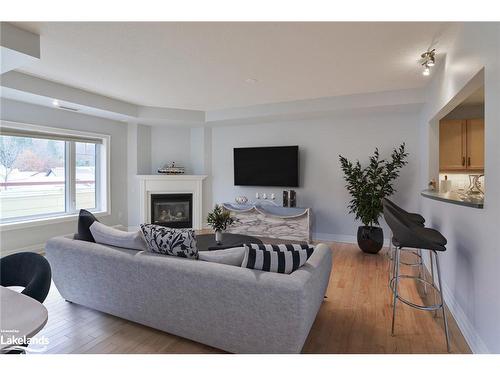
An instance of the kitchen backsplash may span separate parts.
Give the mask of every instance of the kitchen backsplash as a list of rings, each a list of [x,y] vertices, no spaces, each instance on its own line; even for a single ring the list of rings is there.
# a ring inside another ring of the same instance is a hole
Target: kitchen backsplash
[[[469,174],[459,173],[440,173],[439,176],[439,181],[443,180],[445,179],[445,175],[448,176],[448,181],[449,179],[452,183],[452,190],[467,189],[469,188]],[[485,179],[481,177],[481,181],[484,189],[485,182]]]

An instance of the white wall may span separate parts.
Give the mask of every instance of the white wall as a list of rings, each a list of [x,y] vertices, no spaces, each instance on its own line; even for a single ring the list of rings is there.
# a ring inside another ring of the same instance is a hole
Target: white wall
[[[209,211],[213,208],[212,197],[212,129],[209,127],[197,127],[191,129],[191,165],[193,174],[205,175],[207,176],[203,183],[203,225],[206,225],[206,217]]]
[[[127,160],[127,125],[120,122],[83,115],[61,110],[8,100],[1,99],[1,119],[10,121],[21,122],[68,129],[102,133],[111,136],[110,156],[111,166],[110,170],[111,180],[111,215],[99,219],[106,223],[127,225],[127,164],[123,162]],[[0,248],[2,252],[9,252],[15,250],[44,244],[46,240],[54,236],[72,233],[76,232],[77,218],[74,221],[48,225],[43,225],[25,229],[2,231]]]
[[[315,238],[349,241],[355,241],[357,226],[352,215],[348,214],[347,205],[350,198],[346,190],[338,159],[339,153],[351,159],[360,159],[364,165],[377,146],[384,157],[402,142],[406,142],[410,154],[409,163],[404,169],[396,185],[398,194],[393,198],[411,209],[417,208],[419,192],[418,180],[420,149],[418,143],[418,110],[414,105],[396,109],[365,111],[361,114],[354,112],[320,118],[300,119],[266,124],[213,127],[212,132],[212,174],[214,203],[232,202],[237,195],[245,195],[253,201],[256,192],[275,193],[281,205],[282,188],[259,188],[234,186],[233,173],[233,147],[289,145],[300,145],[300,186],[297,190],[298,206],[312,208],[313,218],[313,230]]]
[[[159,168],[172,161],[176,162],[176,165],[183,166],[186,168],[186,173],[192,173],[191,162],[191,135],[190,128],[186,127],[151,126],[151,173],[155,174]]]
[[[485,84],[485,174],[488,181],[484,209],[474,209],[421,198],[421,209],[429,225],[441,231],[448,240],[447,251],[440,256],[441,260],[446,301],[451,309],[474,352],[489,352],[500,353],[500,256],[498,236],[500,225],[500,105],[500,25],[489,23],[465,23],[460,29],[454,44],[448,53],[443,66],[430,76],[432,83],[427,90],[427,104],[423,110],[420,124],[422,151],[422,177],[419,187],[424,188],[429,177],[433,175],[436,163],[437,143],[434,136],[429,136],[433,131],[429,123],[453,97],[484,67]]]

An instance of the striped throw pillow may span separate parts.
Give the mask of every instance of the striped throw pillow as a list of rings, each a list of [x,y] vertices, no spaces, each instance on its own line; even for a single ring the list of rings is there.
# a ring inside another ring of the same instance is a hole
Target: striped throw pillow
[[[245,254],[241,267],[265,271],[290,274],[305,264],[314,251],[314,247],[309,245],[291,244],[267,245],[269,244],[245,244]]]

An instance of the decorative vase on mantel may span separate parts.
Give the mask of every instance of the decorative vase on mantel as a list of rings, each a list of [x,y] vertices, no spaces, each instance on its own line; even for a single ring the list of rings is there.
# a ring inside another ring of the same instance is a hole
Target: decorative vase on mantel
[[[215,240],[218,245],[222,244],[223,237],[223,233],[222,230],[216,230],[215,233]]]

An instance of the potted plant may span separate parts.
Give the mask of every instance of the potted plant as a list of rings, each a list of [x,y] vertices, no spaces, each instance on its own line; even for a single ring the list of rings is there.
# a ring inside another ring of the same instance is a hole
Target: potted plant
[[[349,203],[348,207],[350,213],[354,213],[357,220],[361,220],[363,226],[358,227],[357,238],[358,244],[363,252],[375,254],[379,252],[383,245],[383,231],[379,226],[379,219],[383,210],[382,199],[391,196],[395,191],[392,185],[398,176],[401,168],[407,164],[407,155],[404,142],[396,149],[394,149],[389,160],[381,159],[377,147],[374,153],[370,158],[369,165],[364,168],[360,164],[359,160],[354,163],[339,155],[341,165],[346,183],[346,187],[352,198]]]
[[[222,234],[224,230],[234,222],[234,218],[231,217],[229,211],[223,209],[222,205],[215,205],[213,211],[208,214],[207,219],[207,223],[214,229],[215,233],[215,239],[218,244],[222,243]]]

